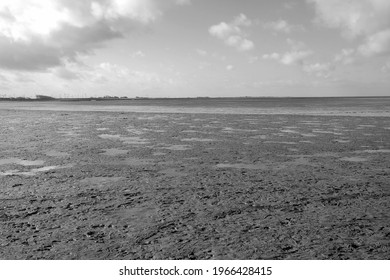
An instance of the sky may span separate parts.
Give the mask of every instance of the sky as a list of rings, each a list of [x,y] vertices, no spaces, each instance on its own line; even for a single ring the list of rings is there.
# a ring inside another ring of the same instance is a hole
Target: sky
[[[34,97],[38,94],[62,97],[119,96],[167,97],[296,96],[390,96],[390,0],[167,0],[0,0],[0,96]]]

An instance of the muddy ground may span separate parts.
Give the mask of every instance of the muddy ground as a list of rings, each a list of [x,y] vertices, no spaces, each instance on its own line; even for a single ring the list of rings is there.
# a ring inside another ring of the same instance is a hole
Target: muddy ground
[[[192,114],[95,112],[67,112],[0,110],[0,259],[390,259],[390,117],[269,115]]]

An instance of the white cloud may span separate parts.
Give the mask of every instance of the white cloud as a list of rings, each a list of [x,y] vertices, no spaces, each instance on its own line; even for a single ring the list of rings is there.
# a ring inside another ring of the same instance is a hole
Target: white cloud
[[[287,65],[299,64],[306,58],[312,55],[313,52],[309,50],[303,50],[299,51],[291,51],[281,54],[277,53],[267,54],[263,55],[263,59],[268,59],[275,60],[282,64]]]
[[[381,67],[382,72],[387,73],[389,73],[390,71],[390,58],[385,64],[386,65],[383,65],[382,69]]]
[[[274,53],[270,54],[265,54],[261,57],[264,59],[270,59],[279,60],[281,55],[278,53]]]
[[[357,38],[361,38],[365,41],[358,49],[359,53],[365,56],[381,55],[390,53],[390,1],[386,0],[356,0],[352,1],[340,0],[306,0],[311,3],[314,3],[318,21],[331,28],[339,28],[346,37],[352,39]]]
[[[293,39],[288,38],[286,43],[290,46],[291,50],[281,54],[282,53],[277,53],[275,52],[270,54],[266,54],[262,55],[263,59],[268,59],[275,60],[282,64],[286,65],[301,64],[303,63],[304,59],[312,55],[314,53],[309,49],[308,49],[304,43],[299,41],[291,40]]]
[[[365,43],[359,46],[358,50],[362,55],[367,56],[371,56],[383,54],[389,54],[390,52],[390,27],[389,29],[378,32],[368,37],[365,41]]]
[[[226,70],[230,71],[234,69],[234,66],[232,65],[227,65],[226,68]]]
[[[304,30],[303,26],[299,25],[295,25],[291,24],[284,20],[280,19],[280,20],[269,22],[268,22],[264,24],[264,28],[275,31],[276,32],[290,33],[296,31],[302,31]]]
[[[281,57],[280,60],[281,63],[286,65],[290,65],[300,63],[306,58],[312,55],[312,51],[308,50],[300,50],[298,51],[293,51],[284,53]]]
[[[140,50],[139,50],[131,55],[133,56],[131,57],[144,57],[147,55],[145,53]]]
[[[54,70],[54,74],[58,77],[62,79],[69,80],[76,80],[81,79],[81,76],[79,74],[79,73],[74,72],[64,67],[59,67],[55,69]]]
[[[224,41],[226,45],[233,47],[240,51],[247,51],[252,50],[255,46],[251,40],[247,39],[248,35],[243,31],[242,27],[248,27],[252,25],[252,21],[243,14],[238,15],[232,22],[228,23],[222,22],[216,25],[211,26],[209,29],[209,33],[213,36]]]
[[[43,71],[63,64],[67,61],[76,61],[81,54],[90,54],[97,48],[103,47],[105,42],[115,38],[120,38],[133,29],[151,23],[159,18],[170,5],[180,5],[188,1],[169,0],[165,1],[151,0],[86,0],[82,1],[62,0],[0,0],[0,68],[7,69],[33,71]]]
[[[310,74],[314,75],[318,77],[327,78],[330,76],[331,72],[333,69],[333,65],[330,63],[315,63],[311,64],[305,64],[302,66],[302,70],[307,73]]]
[[[252,56],[248,58],[248,62],[251,64],[256,62],[260,59],[259,58],[258,56]]]
[[[355,60],[356,51],[353,49],[342,49],[340,53],[335,55],[334,60],[335,63],[340,63],[345,65],[353,63]]]
[[[190,5],[191,4],[191,0],[176,0],[176,3],[179,5]]]
[[[206,56],[208,54],[207,51],[200,49],[196,49],[197,54],[201,56]]]

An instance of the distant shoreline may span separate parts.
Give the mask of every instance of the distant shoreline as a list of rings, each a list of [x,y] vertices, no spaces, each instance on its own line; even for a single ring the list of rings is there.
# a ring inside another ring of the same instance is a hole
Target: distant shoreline
[[[98,101],[102,102],[107,101],[134,101],[155,100],[159,101],[166,100],[170,101],[173,100],[221,100],[256,99],[270,99],[268,100],[277,99],[341,99],[371,99],[386,98],[390,98],[390,96],[313,96],[309,97],[287,96],[280,97],[270,96],[238,96],[236,97],[154,97],[134,97],[124,97],[116,98],[98,97],[76,98],[53,98],[55,97],[47,98],[34,98],[14,97],[0,98],[0,101],[23,102],[53,102],[57,101],[62,102],[92,101]]]

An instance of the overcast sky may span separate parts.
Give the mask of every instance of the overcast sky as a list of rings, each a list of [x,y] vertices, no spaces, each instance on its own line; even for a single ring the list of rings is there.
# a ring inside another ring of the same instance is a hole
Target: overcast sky
[[[106,95],[164,97],[227,96],[299,96],[390,95],[390,0],[192,0],[0,0],[0,95],[33,97],[36,93],[61,97],[74,96],[102,96]]]

